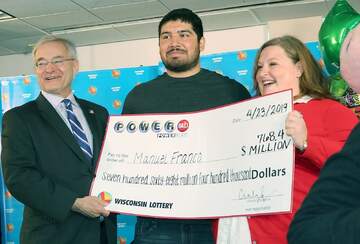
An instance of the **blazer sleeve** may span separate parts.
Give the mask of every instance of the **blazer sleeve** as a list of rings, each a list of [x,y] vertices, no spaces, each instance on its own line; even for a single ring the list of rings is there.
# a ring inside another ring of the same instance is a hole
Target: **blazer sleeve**
[[[55,183],[39,169],[36,163],[36,154],[30,132],[31,125],[28,124],[25,117],[21,116],[21,111],[15,110],[11,110],[4,114],[2,125],[2,151],[1,155],[2,165],[5,183],[12,194],[15,198],[24,204],[58,221],[64,221],[70,212],[73,203],[78,195],[60,184]]]
[[[351,134],[347,142],[342,150],[330,158],[321,172],[320,176],[304,201],[302,206],[297,213],[289,229],[288,238],[289,244],[308,244],[312,243],[323,244],[336,244],[340,243],[353,244],[359,243],[360,237],[360,138],[360,127],[358,124]]]
[[[316,167],[321,168],[323,167],[325,162],[329,157],[335,153],[340,151],[349,135],[358,122],[358,119],[354,113],[354,112],[349,109],[341,104],[337,102],[332,102],[330,106],[328,106],[323,115],[315,114],[313,116],[322,116],[322,122],[324,134],[320,134],[315,132],[308,135],[308,148],[298,157],[302,157],[310,159],[310,161],[314,163]]]

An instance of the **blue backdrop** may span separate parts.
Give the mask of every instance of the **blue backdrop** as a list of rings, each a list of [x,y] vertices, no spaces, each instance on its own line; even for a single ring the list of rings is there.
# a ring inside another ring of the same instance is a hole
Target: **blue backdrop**
[[[154,66],[127,68],[120,68],[109,70],[100,70],[79,72],[73,83],[73,89],[76,96],[95,102],[107,108],[111,115],[120,114],[122,109],[124,100],[129,91],[138,84],[149,81],[165,71],[164,67],[161,62],[158,66]],[[257,49],[231,52],[202,56],[200,60],[202,67],[212,70],[236,80],[241,83],[254,95],[254,91],[252,77],[252,67]],[[0,78],[1,84],[1,104],[2,112],[0,116],[9,109],[23,104],[36,98],[40,92],[35,75],[28,76],[24,76],[4,77]],[[22,218],[23,205],[13,198],[4,185],[2,175],[0,175],[0,199],[1,229],[3,244],[19,244],[19,234]],[[118,217],[118,243],[124,244],[130,243],[133,238],[134,228],[136,217],[122,215]],[[317,41],[306,44],[316,59],[320,61],[320,53]]]

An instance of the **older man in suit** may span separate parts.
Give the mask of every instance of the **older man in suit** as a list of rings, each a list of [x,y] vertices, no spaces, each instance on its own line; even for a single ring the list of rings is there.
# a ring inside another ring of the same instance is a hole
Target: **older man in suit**
[[[10,110],[4,114],[2,136],[2,164],[5,182],[12,195],[25,205],[21,233],[21,244],[47,244],[51,243],[64,244],[116,244],[116,226],[115,216],[105,209],[106,203],[96,197],[88,195],[91,183],[94,176],[94,166],[98,158],[105,131],[108,114],[105,108],[90,102],[75,97],[72,92],[71,85],[79,66],[75,46],[67,40],[53,37],[45,37],[36,44],[33,51],[35,69],[41,89],[41,93],[36,100]]]

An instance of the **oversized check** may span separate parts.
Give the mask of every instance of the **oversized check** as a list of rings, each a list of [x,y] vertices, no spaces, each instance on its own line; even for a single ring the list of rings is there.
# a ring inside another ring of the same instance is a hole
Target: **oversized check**
[[[291,138],[287,136],[284,129],[286,116],[292,109],[292,95],[289,91],[261,97],[214,109],[192,113],[110,116],[106,135],[90,195],[99,196],[109,202],[108,209],[114,212],[146,216],[173,218],[208,218],[225,216],[248,215],[263,213],[289,212],[291,207],[294,155],[293,143]]]

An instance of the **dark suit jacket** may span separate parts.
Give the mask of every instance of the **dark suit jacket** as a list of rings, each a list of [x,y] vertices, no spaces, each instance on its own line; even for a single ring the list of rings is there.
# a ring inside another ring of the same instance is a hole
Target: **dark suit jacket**
[[[94,166],[100,151],[108,116],[106,109],[93,103],[81,99],[77,100],[86,118],[93,135],[93,164],[88,161],[75,140],[70,130],[49,102],[40,94],[36,100],[12,109],[5,113],[3,117],[2,142],[2,153],[1,157],[4,177],[7,186],[14,197],[25,205],[21,233],[21,244],[99,244],[101,224],[98,219],[86,217],[70,210],[76,198],[88,195],[94,174]],[[115,215],[110,218],[106,218],[104,225],[108,234],[109,243],[116,244]]]
[[[342,150],[328,159],[325,166],[322,170],[318,179],[315,183],[304,201],[302,206],[298,211],[290,227],[288,235],[289,244],[356,244],[360,243],[360,124],[358,124],[352,132]]]

